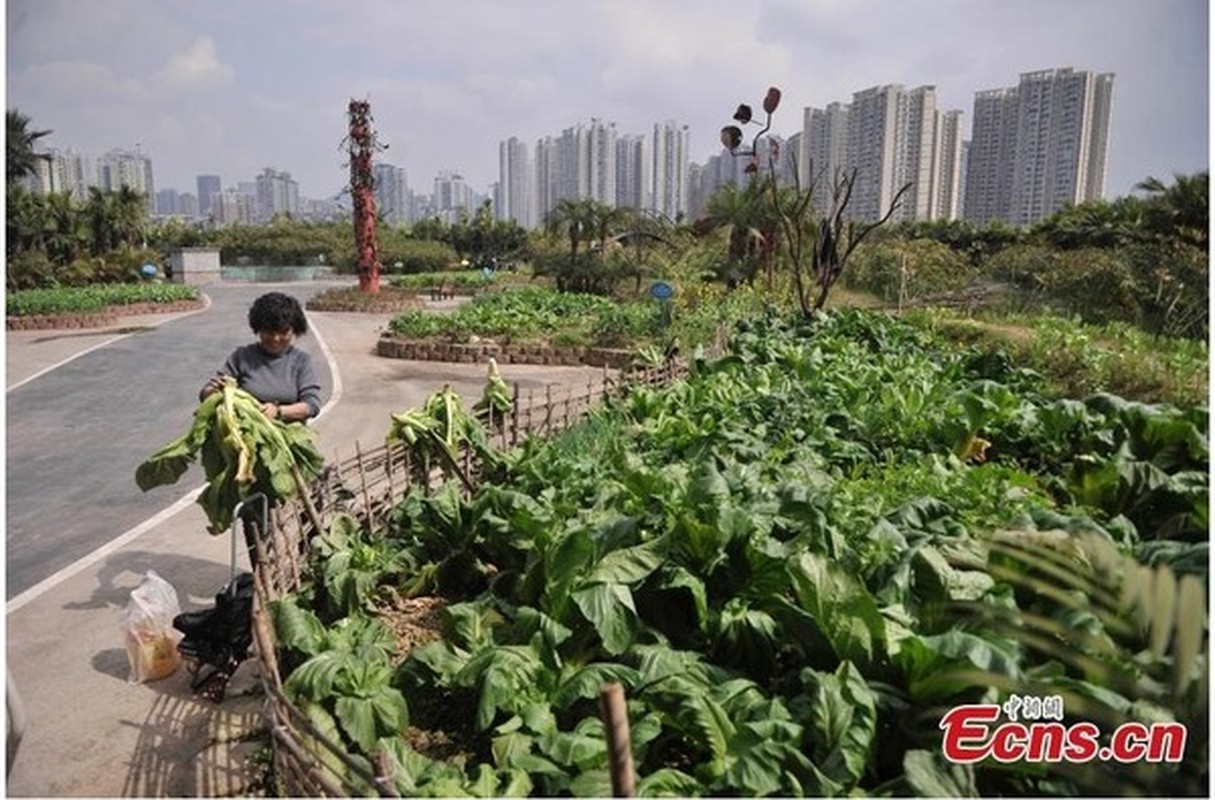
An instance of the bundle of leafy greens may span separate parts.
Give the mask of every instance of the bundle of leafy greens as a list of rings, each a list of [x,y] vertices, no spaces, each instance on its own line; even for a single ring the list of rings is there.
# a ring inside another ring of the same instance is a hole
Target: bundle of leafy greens
[[[319,474],[324,460],[317,448],[313,431],[303,424],[288,424],[265,417],[256,398],[227,378],[222,389],[206,398],[197,409],[190,429],[183,435],[164,446],[137,467],[135,477],[137,485],[143,492],[157,486],[175,483],[200,453],[208,484],[198,499],[209,519],[208,531],[216,536],[231,527],[235,506],[244,499],[263,493],[271,505],[293,495],[303,483]]]

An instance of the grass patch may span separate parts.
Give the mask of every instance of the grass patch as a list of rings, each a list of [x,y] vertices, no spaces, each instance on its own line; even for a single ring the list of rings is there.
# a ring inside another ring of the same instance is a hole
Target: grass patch
[[[1082,397],[1097,392],[1108,392],[1141,402],[1170,404],[1182,407],[1206,406],[1209,401],[1209,348],[1205,342],[1154,336],[1125,323],[1085,324],[1072,317],[1011,315],[978,319],[936,310],[908,312],[906,319],[962,345],[1004,350],[1020,364],[1041,373],[1058,396]]]

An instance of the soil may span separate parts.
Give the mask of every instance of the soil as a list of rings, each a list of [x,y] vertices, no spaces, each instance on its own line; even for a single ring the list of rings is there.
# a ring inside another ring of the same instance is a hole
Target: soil
[[[488,753],[488,740],[472,726],[476,711],[476,694],[468,691],[448,691],[440,694],[408,697],[410,724],[403,737],[407,744],[418,753],[436,760],[473,759]],[[380,620],[392,630],[397,642],[398,663],[405,660],[414,649],[442,638],[442,610],[448,601],[437,596],[408,598],[393,596],[390,604],[382,605],[377,612]]]

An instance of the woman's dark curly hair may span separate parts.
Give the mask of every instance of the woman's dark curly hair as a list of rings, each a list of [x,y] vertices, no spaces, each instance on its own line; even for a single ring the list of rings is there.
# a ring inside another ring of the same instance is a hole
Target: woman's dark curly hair
[[[307,333],[307,323],[303,309],[295,297],[279,292],[270,292],[259,297],[254,301],[248,312],[248,322],[254,333],[282,331],[289,328],[298,336]]]

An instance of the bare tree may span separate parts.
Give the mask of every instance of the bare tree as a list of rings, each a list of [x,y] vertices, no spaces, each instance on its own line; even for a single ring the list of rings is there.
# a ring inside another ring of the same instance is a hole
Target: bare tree
[[[744,150],[742,129],[737,125],[725,126],[721,132],[721,142],[733,155],[751,158],[745,170],[766,183],[771,205],[780,225],[782,246],[788,256],[802,314],[808,318],[823,308],[833,286],[843,272],[852,253],[871,232],[887,222],[899,207],[911,184],[906,184],[896,193],[884,215],[874,223],[853,220],[847,213],[858,175],[856,168],[832,176],[830,208],[817,215],[811,201],[818,183],[826,177],[822,174],[815,174],[811,163],[811,184],[803,189],[800,185],[795,157],[791,157],[793,184],[792,191],[782,190],[777,181],[779,150],[775,142],[769,142],[766,167],[761,173],[759,162],[759,141],[771,128],[773,114],[779,105],[782,93],[775,87],[769,87],[762,104],[767,119]],[[740,104],[732,118],[742,125],[756,124],[750,105]]]

